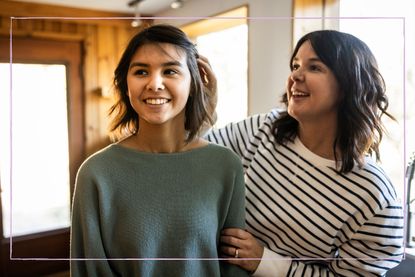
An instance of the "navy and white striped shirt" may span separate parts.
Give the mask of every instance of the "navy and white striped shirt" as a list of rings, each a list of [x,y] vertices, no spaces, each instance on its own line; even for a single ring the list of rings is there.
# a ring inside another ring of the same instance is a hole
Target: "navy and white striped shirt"
[[[241,157],[245,172],[246,194],[246,220],[248,229],[265,247],[265,253],[273,253],[275,258],[263,259],[257,271],[270,263],[276,271],[269,272],[270,276],[382,276],[389,269],[399,264],[403,254],[403,215],[402,206],[390,181],[383,170],[370,158],[366,158],[364,168],[356,167],[348,174],[340,174],[335,171],[335,162],[316,155],[306,148],[298,138],[292,143],[280,145],[275,142],[272,132],[272,124],[280,115],[276,109],[267,114],[253,116],[237,123],[232,123],[221,129],[211,130],[206,136],[207,140],[229,147]]]

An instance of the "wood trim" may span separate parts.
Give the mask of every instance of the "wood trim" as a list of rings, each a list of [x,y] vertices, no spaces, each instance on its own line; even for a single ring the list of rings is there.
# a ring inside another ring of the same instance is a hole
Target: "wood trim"
[[[84,50],[82,42],[67,42],[35,39],[31,38],[13,38],[13,62],[38,63],[62,63],[68,65],[67,69],[68,95],[68,116],[69,146],[71,197],[72,200],[73,187],[77,170],[85,157],[85,129],[84,119],[85,115],[84,108],[83,77],[82,63]],[[13,237],[13,258],[42,258],[67,259],[69,256],[69,228],[33,234],[25,236]],[[0,255],[1,263],[0,276],[41,276],[55,272],[69,269],[69,261],[47,260],[32,260],[28,261],[14,260],[9,259],[9,239],[1,239]],[[8,37],[0,37],[0,61],[9,61],[9,41]]]
[[[85,158],[85,123],[84,112],[83,69],[83,45],[79,42],[65,42],[45,40],[40,40],[28,38],[13,38],[13,53],[24,53],[24,59],[17,57],[13,55],[13,63],[20,62],[51,62],[63,63],[69,65],[68,70],[68,112],[69,116],[68,120],[69,142],[69,147],[71,195],[72,198],[73,186],[78,168]],[[4,41],[0,45],[0,60],[9,62],[9,39],[0,37],[0,41]],[[26,47],[30,41],[31,47]],[[38,49],[47,49],[47,51],[41,51]]]
[[[248,8],[247,6],[243,6],[238,8],[225,12],[210,18],[197,21],[186,25],[181,27],[182,30],[191,38],[192,38],[205,34],[222,30],[244,24],[247,22]],[[228,18],[230,19],[220,19],[221,18]]]
[[[25,52],[25,57],[24,61],[29,62],[38,61],[63,62],[69,65],[68,70],[68,112],[69,116],[68,120],[69,142],[69,147],[71,195],[72,196],[76,173],[85,156],[85,134],[84,103],[83,82],[82,61],[83,51],[81,43],[76,43],[78,47],[74,47],[76,42],[64,42],[41,40],[35,40],[31,39],[35,47],[27,48],[26,42],[27,38],[13,38],[13,52]],[[23,61],[22,60],[13,57],[13,62]],[[48,49],[48,51],[39,51],[39,49]]]
[[[69,236],[70,232],[68,228],[40,233],[32,235],[17,237],[12,240],[13,246],[12,259],[7,262],[4,262],[6,257],[10,257],[10,243],[9,239],[4,239],[2,240],[0,249],[3,263],[0,272],[0,276],[41,276],[61,271],[69,270],[69,260],[53,260],[56,259],[68,259],[70,241]],[[39,257],[51,259],[49,260],[19,260],[22,258],[41,258]],[[47,239],[47,243],[45,246],[45,239]]]
[[[125,27],[130,26],[130,20],[118,19],[104,19],[105,18],[134,17],[133,13],[110,12],[77,8],[55,5],[34,3],[4,0],[0,0],[0,16],[13,17],[28,17],[26,16],[35,17],[77,17],[76,22],[80,23],[98,25],[122,26]],[[82,19],[82,17],[95,18],[101,18],[103,19],[90,20]]]
[[[36,31],[30,32],[32,31],[17,30],[13,30],[13,37],[29,37],[45,39],[57,40],[70,41],[80,41],[84,40],[85,35],[81,34],[77,34],[59,33],[50,32]],[[9,36],[10,34],[9,30],[4,29],[0,29],[0,36]]]

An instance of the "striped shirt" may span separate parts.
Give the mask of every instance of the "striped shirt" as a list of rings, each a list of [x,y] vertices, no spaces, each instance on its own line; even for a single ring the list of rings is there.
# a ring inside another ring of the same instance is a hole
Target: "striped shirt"
[[[283,145],[276,144],[272,131],[272,125],[279,115],[279,111],[275,109],[266,114],[253,116],[237,123],[232,123],[221,129],[212,130],[206,135],[207,139],[230,148],[241,157],[245,172],[246,194],[246,220],[248,229],[264,246],[265,252],[257,272],[267,267],[273,269],[268,276],[382,276],[389,269],[399,264],[403,254],[403,217],[402,204],[398,198],[393,186],[383,170],[368,156],[362,168],[355,167],[352,171],[346,174],[335,172],[335,162],[316,155],[306,148],[297,137],[294,142]]]

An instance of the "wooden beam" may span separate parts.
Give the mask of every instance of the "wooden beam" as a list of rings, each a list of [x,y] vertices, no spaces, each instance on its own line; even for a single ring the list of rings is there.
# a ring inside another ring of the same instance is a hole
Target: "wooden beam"
[[[129,26],[131,20],[127,19],[119,19],[117,18],[134,17],[133,13],[110,12],[69,7],[55,5],[34,3],[4,0],[0,0],[0,16],[13,17],[49,17],[67,21],[70,22],[76,21],[78,23],[82,23],[96,25],[125,26],[123,27]],[[64,18],[77,18],[72,20]],[[89,18],[97,18],[93,20]]]
[[[215,32],[247,23],[248,10],[247,6],[242,6],[242,7],[222,13],[218,15],[211,18],[205,19],[200,20],[186,25],[181,27],[181,28],[190,38],[194,38],[203,34]]]

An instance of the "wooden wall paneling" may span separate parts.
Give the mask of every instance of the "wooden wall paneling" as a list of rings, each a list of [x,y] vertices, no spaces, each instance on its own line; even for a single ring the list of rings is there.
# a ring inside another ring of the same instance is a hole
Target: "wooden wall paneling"
[[[98,26],[88,25],[86,29],[85,42],[84,40],[85,50],[85,61],[84,65],[85,87],[85,102],[86,138],[86,155],[89,155],[96,150],[95,144],[99,139],[99,126],[97,123],[99,111],[97,103],[98,101],[99,81],[98,77],[99,73],[97,53],[98,53],[98,38],[97,40]]]
[[[92,91],[98,88],[98,64],[96,56],[97,51],[98,51],[97,30],[98,27],[93,25],[86,25],[84,32],[84,49],[85,53],[84,62],[85,89],[88,92]]]
[[[68,7],[56,5],[43,4],[24,2],[5,0],[0,0],[0,15],[19,17],[23,17],[27,16],[34,17],[77,17],[76,23],[91,24],[91,20],[86,19],[82,19],[82,17],[90,18],[107,17],[117,18],[118,17],[133,17],[132,13],[109,12],[77,8]],[[128,20],[120,19],[113,19],[111,20],[97,20],[92,24],[96,25],[119,26],[125,27],[129,26]]]
[[[98,145],[105,144],[108,140],[108,121],[109,123],[108,112],[109,106],[112,104],[111,93],[113,81],[114,71],[118,61],[117,48],[117,34],[118,28],[115,28],[107,26],[99,26],[97,38],[98,38],[98,78],[99,86],[101,90],[101,96],[96,104],[98,107],[97,117],[99,141],[97,141]]]
[[[98,41],[98,71],[98,80],[99,84],[102,89],[102,95],[108,95],[111,85],[112,73],[115,68],[116,64],[116,60],[118,59],[116,49],[116,32],[113,28],[105,26],[100,26],[98,29],[98,35],[97,33]]]
[[[52,19],[39,18],[27,19],[13,19],[13,37],[30,37],[47,39],[51,40],[78,41],[82,42],[84,47],[83,68],[85,111],[85,129],[86,156],[94,152],[102,146],[103,142],[108,143],[107,128],[108,123],[107,112],[112,103],[112,98],[108,97],[112,87],[113,72],[120,56],[132,34],[137,31],[130,26],[130,20],[107,20],[103,17],[124,17],[132,15],[121,13],[115,13],[32,3],[4,0],[0,0],[0,35],[9,36],[11,16],[18,17],[28,16],[33,17],[59,17]],[[104,18],[95,20],[77,19],[68,19],[68,17],[87,17]]]
[[[98,63],[99,73],[98,78],[101,91],[101,96],[99,103],[99,122],[99,137],[102,139],[107,139],[107,133],[109,120],[108,115],[108,110],[111,104],[112,104],[111,93],[113,81],[113,73],[117,65],[119,57],[117,51],[117,36],[119,28],[115,29],[111,27],[103,26],[98,27],[98,40],[99,44],[98,53]]]
[[[0,14],[0,35],[7,36],[9,35],[9,26],[10,18],[9,18],[5,16],[1,16]]]
[[[117,33],[116,46],[117,62],[117,64],[120,58],[121,58],[122,54],[127,46],[128,43],[132,37],[132,36],[136,34],[137,30],[133,28],[119,28],[118,32]]]

